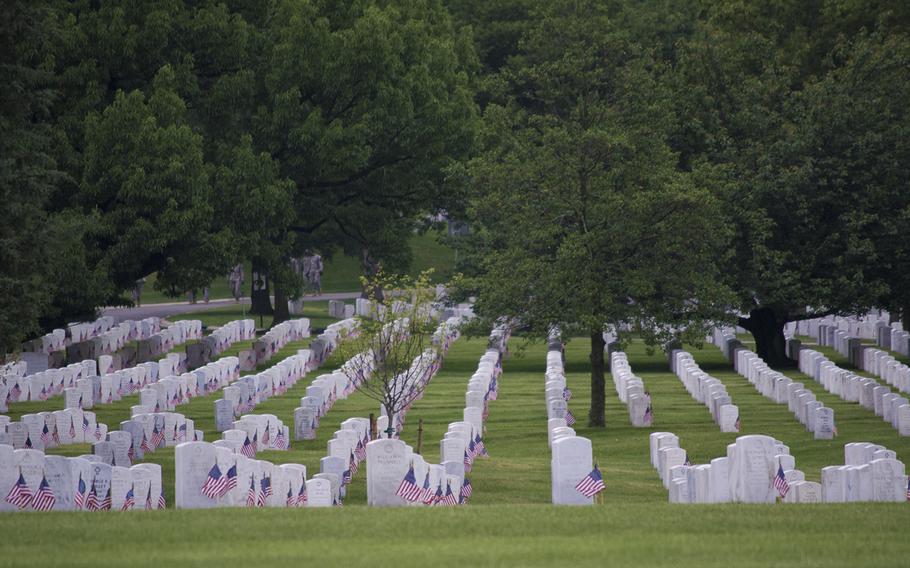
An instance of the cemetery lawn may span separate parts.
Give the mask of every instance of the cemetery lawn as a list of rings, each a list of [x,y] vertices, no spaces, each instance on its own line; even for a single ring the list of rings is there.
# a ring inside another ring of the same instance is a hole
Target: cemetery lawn
[[[416,276],[422,271],[431,268],[435,269],[433,281],[446,281],[453,275],[455,253],[452,248],[440,242],[440,237],[445,235],[445,231],[431,230],[424,234],[416,234],[411,237],[411,246],[412,260],[410,274]],[[349,292],[361,290],[360,277],[363,272],[359,258],[345,256],[340,250],[334,252],[332,257],[324,260],[324,271],[322,279],[322,291],[327,293],[334,292]],[[147,278],[142,295],[142,304],[150,304],[186,301],[188,297],[184,294],[176,298],[172,298],[154,289],[156,274],[152,274]],[[232,297],[226,275],[213,280],[210,287],[210,299],[226,299]],[[252,271],[250,263],[246,261],[244,268],[246,279],[244,286],[244,295],[248,296]],[[200,303],[203,296],[200,289],[197,296]]]
[[[672,505],[649,460],[648,436],[651,431],[674,431],[696,465],[722,455],[736,435],[720,433],[705,407],[692,400],[660,354],[648,355],[640,343],[628,349],[630,364],[652,393],[655,420],[652,428],[632,428],[607,375],[607,428],[597,430],[583,426],[590,395],[586,341],[580,338],[568,343],[566,371],[579,435],[590,437],[607,485],[602,504],[583,508],[550,507],[550,480],[543,387],[546,345],[538,342],[520,350],[521,338],[513,338],[497,401],[491,403],[485,440],[491,458],[478,460],[471,475],[475,493],[470,505],[453,509],[374,509],[366,507],[364,469],[356,475],[343,509],[177,510],[122,513],[37,513],[0,515],[0,566],[64,564],[70,566],[143,565],[236,566],[248,563],[396,566],[434,565],[563,566],[893,566],[906,564],[909,547],[910,504],[776,505]],[[744,434],[769,434],[785,442],[808,480],[819,480],[821,467],[843,463],[843,443],[870,440],[895,450],[902,461],[910,461],[910,439],[903,439],[871,412],[827,393],[808,378],[805,382],[825,404],[835,409],[840,436],[834,441],[815,441],[784,406],[768,401],[724,362],[718,349],[708,345],[702,350],[690,349],[704,370],[721,380],[740,409]],[[485,339],[461,339],[453,344],[442,369],[408,415],[403,438],[416,449],[419,418],[424,420],[422,452],[429,462],[439,460],[439,444],[448,423],[460,419],[467,382],[485,348]],[[290,451],[261,452],[258,457],[278,463],[305,463],[311,476],[326,453],[326,443],[342,420],[379,411],[375,402],[358,393],[338,403],[322,421],[316,441],[293,442]],[[256,413],[274,413],[287,424],[316,371],[282,395],[257,406]],[[194,419],[209,441],[216,439],[213,411],[215,396],[197,398],[177,410]],[[163,449],[146,458],[161,465],[170,507],[173,499],[173,449]],[[127,418],[134,396],[100,408],[98,418],[112,426]],[[59,450],[70,456],[87,452],[88,446],[69,446]],[[288,345],[272,364],[301,347],[305,341]],[[42,403],[48,408],[59,408],[62,399]],[[323,369],[333,369],[339,361],[330,361]]]

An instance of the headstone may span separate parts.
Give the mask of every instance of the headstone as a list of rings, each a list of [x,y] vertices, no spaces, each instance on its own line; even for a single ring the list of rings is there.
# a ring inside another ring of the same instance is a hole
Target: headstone
[[[395,494],[409,467],[407,448],[403,441],[392,439],[381,439],[372,441],[367,444],[367,501],[370,506],[402,506],[407,503]]]
[[[201,489],[206,480],[209,473],[216,461],[216,448],[210,444],[202,442],[187,442],[177,446],[175,450],[175,504],[177,508],[211,508],[217,506],[217,502],[202,494]]]
[[[593,470],[593,460],[592,445],[589,439],[577,436],[554,440],[552,448],[551,473],[552,497],[553,504],[566,505],[588,505],[593,503],[591,498],[586,497],[575,489],[576,485]]]

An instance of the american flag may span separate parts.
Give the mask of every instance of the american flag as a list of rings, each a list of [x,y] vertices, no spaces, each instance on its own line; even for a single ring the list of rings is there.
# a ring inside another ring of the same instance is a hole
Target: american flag
[[[253,453],[255,455],[258,451],[258,431],[256,431],[251,441]]]
[[[356,457],[358,461],[364,461],[366,458],[366,451],[365,446],[367,441],[362,440],[358,442],[358,443],[354,451]]]
[[[687,466],[691,466],[692,464],[687,453],[686,452],[684,464],[683,465]]]
[[[644,424],[650,426],[653,422],[653,413],[652,408],[650,402],[646,408],[644,415]]]
[[[144,453],[148,453],[154,451],[148,440],[145,434],[144,430],[143,430],[141,443],[140,448]]]
[[[906,496],[908,501],[910,501],[910,479],[908,479],[908,483],[907,494]]]
[[[14,402],[18,402],[21,394],[21,389],[17,381],[13,387],[8,393],[8,397]]]
[[[236,464],[229,468],[226,475],[226,482],[224,488],[221,492],[219,496],[223,497],[225,495],[230,491],[237,487],[238,480],[237,475],[237,468]]]
[[[590,498],[604,490],[605,486],[601,473],[595,463],[594,469],[576,485],[575,489],[586,497]]]
[[[788,481],[787,481],[781,464],[779,464],[779,468],[777,473],[774,478],[773,485],[777,490],[781,498],[785,497],[789,491],[790,487]]]
[[[93,480],[91,490],[88,495],[85,505],[85,509],[89,511],[95,511],[99,510],[99,503],[97,495],[96,486],[95,482]]]
[[[396,495],[409,502],[415,502],[419,501],[424,491],[417,485],[413,464],[409,468],[409,469],[399,485]]]
[[[28,506],[32,501],[32,494],[21,472],[16,483],[11,489],[6,498],[6,501],[21,510]]]
[[[271,424],[267,423],[262,440],[262,444],[264,449],[270,448],[270,425]]]
[[[440,501],[440,505],[445,506],[455,506],[458,504],[455,496],[452,491],[450,484],[447,482],[446,486],[446,490],[445,494]]]
[[[227,481],[218,467],[217,463],[215,463],[209,472],[206,479],[201,488],[202,494],[214,500],[218,498],[222,493],[227,483]]]
[[[132,485],[130,489],[126,494],[124,502],[121,508],[121,511],[131,510],[135,506],[134,488]]]
[[[576,424],[576,420],[574,416],[568,408],[566,411],[565,418],[567,426],[571,427],[572,426]]]
[[[187,427],[186,421],[180,425],[180,426],[177,430],[177,441],[186,441]]]
[[[165,435],[163,429],[159,430],[156,422],[153,426],[153,430],[151,440],[151,444],[153,448],[157,448],[164,447],[165,443]]]
[[[302,480],[300,489],[298,493],[296,506],[301,507],[306,506],[308,500],[306,488],[306,481]]]
[[[358,473],[359,466],[353,452],[351,452],[349,463],[349,469],[351,473],[351,476],[356,475],[357,471]]]
[[[77,487],[77,489],[74,495],[74,508],[77,510],[82,510],[85,504],[86,492],[87,488],[85,483],[80,472]]]
[[[33,445],[30,439],[30,435],[28,433],[26,439],[24,443],[24,448],[27,449],[33,449]]]
[[[82,429],[84,433],[84,434],[88,434],[90,429],[90,424],[86,417],[83,414],[82,425]]]
[[[472,494],[472,485],[469,479],[465,476],[460,492],[459,500],[461,504],[467,503]]]
[[[131,438],[130,446],[129,446],[127,454],[128,458],[131,463],[135,460],[135,449],[133,439]]]
[[[96,422],[96,427],[94,435],[95,435],[96,440],[101,440],[102,438],[102,431],[100,427],[100,423]]]
[[[293,494],[291,487],[289,485],[286,500],[286,506],[290,508],[295,506],[296,502],[296,499]]]
[[[149,485],[146,502],[145,503],[145,509],[148,510],[154,510],[154,504],[152,500],[151,493],[151,484],[149,484]]]
[[[467,454],[473,464],[473,462],[478,455],[478,451],[476,445],[473,439],[470,439],[468,447]]]
[[[71,419],[71,426],[69,432],[70,439],[75,439],[76,435],[75,425],[74,423],[74,419]]]
[[[563,396],[564,400],[568,402],[571,398],[572,397],[572,393],[570,389],[568,387],[564,387],[563,392]]]
[[[471,471],[472,464],[472,460],[465,449],[463,456],[463,462],[465,469],[466,473]]]
[[[159,494],[157,507],[160,511],[160,509],[165,509],[166,507],[166,501],[164,489],[163,484],[162,486]]]
[[[276,449],[283,450],[287,450],[289,447],[286,440],[283,432],[283,428],[279,428],[275,440],[274,445]]]
[[[264,507],[267,499],[271,492],[270,482],[267,477],[263,477],[260,482],[260,488],[259,492],[257,496],[257,506]]]
[[[248,458],[254,458],[256,453],[255,449],[248,436],[247,436],[244,442],[240,452],[242,455]]]
[[[47,392],[45,386],[42,386],[41,390],[37,398],[41,401],[46,401],[47,399]]]
[[[736,418],[734,426],[736,431],[739,432],[741,429],[741,424],[739,414]]]
[[[256,503],[256,492],[255,487],[254,478],[251,474],[251,480],[247,496],[246,507],[254,507]]]
[[[475,446],[479,455],[483,457],[490,457],[487,451],[484,443],[479,433],[475,435],[474,443],[475,441]]]
[[[55,444],[59,444],[60,441],[59,436],[59,432],[57,428],[56,421],[53,423],[54,429],[52,433],[52,438]]]
[[[421,499],[424,504],[428,505],[432,504],[433,500],[433,494],[430,487],[430,481],[429,470],[425,476],[425,480],[423,486],[423,490]]]
[[[45,476],[43,476],[38,491],[35,495],[32,502],[32,508],[37,511],[46,511],[51,510],[54,506],[56,499],[53,491],[50,487]]]
[[[99,510],[110,510],[112,505],[111,489],[112,488],[108,487],[105,497],[100,501],[98,506]]]
[[[79,409],[83,409],[83,397],[80,395],[78,402],[78,407]]]
[[[443,497],[443,493],[441,487],[441,485],[437,485],[437,489],[431,500],[428,504],[433,505],[440,505],[442,501]]]

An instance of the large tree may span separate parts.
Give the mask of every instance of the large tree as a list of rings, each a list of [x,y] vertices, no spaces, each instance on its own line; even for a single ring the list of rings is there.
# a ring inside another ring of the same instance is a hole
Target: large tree
[[[598,2],[558,2],[542,10],[521,41],[521,51],[502,72],[513,95],[503,105],[491,104],[486,110],[482,153],[461,173],[475,193],[471,208],[473,266],[479,269],[467,283],[478,293],[477,311],[488,318],[511,317],[531,333],[544,337],[553,324],[590,335],[592,368],[589,424],[596,427],[605,425],[604,330],[619,324],[634,324],[652,345],[683,335],[692,341],[705,336],[701,323],[720,313],[724,290],[717,283],[716,260],[727,235],[717,201],[703,188],[705,173],[684,174],[676,169],[677,158],[667,144],[674,118],[659,63],[619,27]]]

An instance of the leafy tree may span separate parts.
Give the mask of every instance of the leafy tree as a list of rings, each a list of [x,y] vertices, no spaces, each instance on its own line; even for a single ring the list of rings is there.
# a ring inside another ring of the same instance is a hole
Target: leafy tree
[[[558,2],[541,11],[535,25],[522,37],[521,52],[504,72],[515,95],[511,103],[486,107],[483,152],[461,173],[475,192],[471,220],[480,270],[468,284],[478,292],[477,311],[489,320],[503,316],[516,319],[531,333],[544,338],[553,323],[565,330],[580,329],[590,336],[592,362],[590,425],[605,425],[604,332],[608,325],[634,323],[652,345],[681,335],[695,341],[705,333],[701,323],[717,315],[725,296],[716,282],[716,260],[727,235],[717,201],[704,188],[699,175],[677,172],[677,158],[666,143],[674,121],[668,89],[664,86],[659,65],[613,22],[597,2]]]

